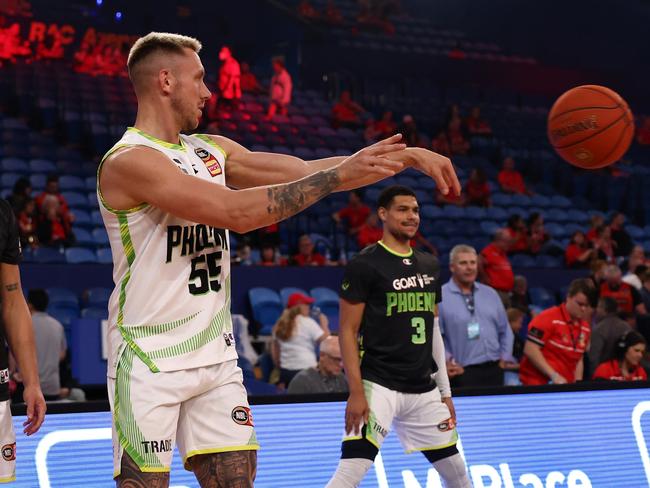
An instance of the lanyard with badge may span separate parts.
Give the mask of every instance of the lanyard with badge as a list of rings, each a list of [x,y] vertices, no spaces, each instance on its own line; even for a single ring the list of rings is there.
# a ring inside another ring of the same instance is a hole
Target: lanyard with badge
[[[581,332],[581,329],[578,322],[578,331],[577,336],[573,334],[574,325],[573,320],[569,317],[566,316],[564,309],[560,308],[561,315],[569,329],[569,336],[570,336],[574,352],[578,352],[577,347],[579,344]]]
[[[474,288],[472,288],[471,294],[462,294],[468,311],[471,317],[467,325],[467,332],[469,340],[475,340],[479,338],[480,334],[480,326],[475,314],[475,309]]]

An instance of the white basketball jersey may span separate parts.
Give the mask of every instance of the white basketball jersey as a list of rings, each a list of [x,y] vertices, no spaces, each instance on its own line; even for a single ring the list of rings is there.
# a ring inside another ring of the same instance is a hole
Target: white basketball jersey
[[[230,310],[230,255],[228,231],[181,219],[145,203],[131,209],[122,211],[111,209],[97,190],[101,213],[109,237],[114,263],[113,276],[115,287],[109,301],[108,374],[113,378],[122,349],[129,346],[152,371],[173,371],[215,364],[236,358]],[[168,143],[129,127],[122,138],[107,154],[104,159],[117,149],[128,146],[146,146],[166,154],[182,173],[209,181],[216,185],[225,185],[225,152],[206,135],[180,136],[180,145]]]

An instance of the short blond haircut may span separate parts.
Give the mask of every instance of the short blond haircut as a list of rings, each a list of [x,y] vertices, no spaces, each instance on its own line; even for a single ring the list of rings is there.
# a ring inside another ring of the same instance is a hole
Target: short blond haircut
[[[130,50],[127,61],[127,67],[129,72],[129,76],[133,79],[133,71],[136,66],[156,52],[163,52],[167,54],[184,54],[184,49],[188,48],[199,54],[202,47],[201,42],[192,37],[172,33],[152,32],[136,40]]]

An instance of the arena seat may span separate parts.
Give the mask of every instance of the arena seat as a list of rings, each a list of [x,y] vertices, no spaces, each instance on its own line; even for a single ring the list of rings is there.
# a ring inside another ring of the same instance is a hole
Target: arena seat
[[[263,287],[254,287],[249,290],[248,294],[254,318],[259,324],[261,328],[259,332],[263,335],[270,335],[273,326],[281,314],[283,309],[281,300],[279,296],[274,290]]]
[[[97,263],[97,257],[95,253],[89,249],[81,247],[73,247],[66,249],[65,254],[67,263],[75,264],[88,263]]]
[[[65,255],[59,250],[54,248],[44,247],[39,247],[34,250],[33,254],[33,258],[34,262],[43,264],[60,263],[65,263]]]
[[[50,287],[45,289],[49,298],[49,302],[50,306],[66,307],[78,309],[79,303],[77,295],[71,290],[66,288],[56,287]]]
[[[529,290],[529,294],[531,301],[531,303],[543,309],[549,308],[556,305],[556,301],[554,296],[544,287],[531,287]]]
[[[85,290],[84,294],[84,302],[87,307],[97,307],[101,308],[107,306],[112,290],[106,287],[95,287]]]

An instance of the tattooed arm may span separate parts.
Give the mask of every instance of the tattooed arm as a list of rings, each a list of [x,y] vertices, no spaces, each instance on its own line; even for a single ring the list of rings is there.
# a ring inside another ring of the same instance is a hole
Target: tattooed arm
[[[18,364],[25,388],[24,399],[27,406],[27,415],[28,419],[25,423],[25,431],[29,436],[37,431],[43,421],[45,412],[45,403],[41,392],[31,316],[22,291],[18,266],[0,262],[0,280],[1,288],[0,293],[2,305],[2,317],[10,349]]]
[[[287,183],[240,190],[232,190],[199,178],[182,174],[170,160],[159,152],[145,147],[130,147],[117,151],[104,162],[100,175],[100,186],[103,197],[110,206],[116,209],[128,209],[145,202],[184,219],[242,233],[286,219],[313,204],[346,182],[356,180],[369,174],[391,176],[404,165],[387,159],[388,154],[405,149],[403,144],[387,144],[364,149],[329,169],[317,172],[300,179]]]

